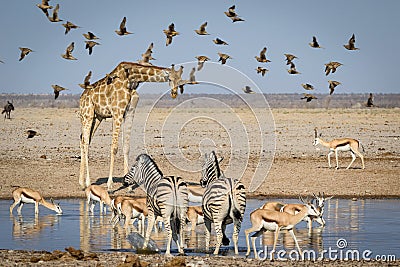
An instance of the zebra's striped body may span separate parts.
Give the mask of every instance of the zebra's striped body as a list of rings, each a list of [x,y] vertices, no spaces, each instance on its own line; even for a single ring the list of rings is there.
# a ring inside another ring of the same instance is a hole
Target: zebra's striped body
[[[214,253],[216,255],[218,254],[221,244],[228,245],[229,241],[225,234],[226,225],[233,223],[234,225],[233,234],[232,238],[234,242],[235,254],[238,254],[238,237],[246,206],[246,200],[245,187],[241,182],[231,178],[227,178],[221,174],[218,161],[214,151],[207,158],[206,154],[206,160],[203,166],[201,184],[206,189],[203,196],[202,206],[204,217],[204,221],[206,228],[206,249],[208,250],[209,246],[211,229],[211,223],[214,223],[214,225],[217,237],[217,242]]]
[[[124,176],[124,185],[130,185],[135,183],[139,185],[143,185],[143,188],[147,194],[148,222],[143,248],[147,247],[156,217],[162,216],[168,237],[166,255],[170,255],[170,250],[172,239],[177,243],[179,253],[183,254],[184,230],[186,219],[186,215],[188,204],[188,195],[186,182],[181,177],[169,176],[164,176],[150,156],[146,154],[140,154],[137,158],[135,163],[129,172]],[[181,237],[178,242],[178,235]]]

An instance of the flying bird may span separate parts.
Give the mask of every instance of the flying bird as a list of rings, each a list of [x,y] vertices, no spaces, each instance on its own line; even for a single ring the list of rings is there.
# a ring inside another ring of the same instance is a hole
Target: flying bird
[[[247,94],[254,94],[255,93],[251,88],[250,86],[244,86],[246,87],[242,88],[243,92]]]
[[[72,57],[72,53],[74,49],[74,42],[72,42],[66,49],[66,50],[65,54],[60,55],[65,59],[70,60],[77,60],[73,55]]]
[[[218,38],[217,38],[213,40],[214,43],[218,45],[228,45],[228,43]]]
[[[320,46],[318,42],[316,37],[314,35],[312,40],[313,41],[308,44],[313,48],[324,48]]]
[[[50,1],[48,0],[42,0],[41,4],[37,4],[38,9],[39,7],[45,14],[47,18],[49,16],[48,9],[52,9],[53,7],[54,6],[50,6],[48,2]]]
[[[331,73],[335,73],[337,68],[342,65],[344,65],[338,62],[336,62],[332,61],[334,62],[330,62],[324,65],[326,66],[325,68],[325,72],[326,76],[330,74]]]
[[[88,40],[94,40],[99,39],[98,37],[91,32],[87,32],[89,33],[83,33],[83,36]]]
[[[79,84],[80,87],[84,89],[91,89],[94,87],[90,85],[90,81],[92,73],[92,71],[89,71],[87,75],[86,75],[84,79],[84,83],[83,84]]]
[[[317,97],[315,97],[315,96],[311,94],[303,93],[303,97],[300,99],[306,99],[306,102],[309,102],[313,99],[317,99]]]
[[[65,28],[65,34],[67,34],[71,29],[75,29],[80,28],[80,27],[76,25],[71,22],[67,21],[67,22],[62,24]]]
[[[287,61],[286,64],[286,65],[290,65],[291,64],[293,60],[297,58],[297,56],[290,54],[284,54],[286,58],[285,60]]]
[[[221,64],[225,64],[227,60],[228,59],[232,59],[232,57],[231,57],[227,54],[222,53],[218,52],[219,58],[218,62],[219,61],[221,61]]]
[[[58,22],[63,21],[58,17],[59,7],[60,7],[59,4],[57,4],[54,10],[53,9],[53,13],[52,16],[48,16],[49,21],[54,22]]]
[[[243,21],[245,21],[245,20],[237,16],[233,16],[235,17],[230,17],[232,21],[232,23]]]
[[[206,56],[202,55],[201,56],[197,56],[195,57],[198,61],[197,67],[197,71],[199,71],[203,68],[204,64],[204,62],[209,60],[211,59]]]
[[[93,47],[97,45],[100,45],[100,43],[94,41],[88,40],[90,41],[85,41],[86,44],[85,49],[88,49],[89,53],[89,55],[91,55],[93,50]]]
[[[261,73],[262,76],[265,76],[266,72],[269,71],[268,69],[258,66],[256,70],[258,72],[256,73]]]
[[[207,22],[204,22],[200,27],[199,29],[193,30],[199,35],[209,35],[209,34],[206,30]]]
[[[61,86],[57,85],[50,85],[53,87],[54,91],[55,99],[57,99],[59,95],[60,91],[67,90],[69,90]]]
[[[4,61],[0,60],[0,63],[4,64]]]
[[[328,80],[329,83],[330,95],[332,95],[334,91],[336,86],[340,85],[341,83],[337,81]]]
[[[154,45],[155,44],[151,43],[145,52],[145,53],[142,54],[142,59],[138,60],[138,63],[141,64],[145,64],[149,65],[150,64],[151,66],[150,60],[154,60],[156,59],[152,57],[152,52],[153,52],[152,50]]]
[[[359,50],[359,48],[356,48],[355,45],[355,36],[354,33],[350,39],[349,38],[348,44],[342,45],[348,50]]]
[[[308,83],[304,83],[306,84],[301,84],[304,89],[307,90],[314,90],[314,86]]]
[[[35,52],[29,48],[21,47],[18,48],[21,50],[19,61],[20,61],[26,57],[24,56],[26,56],[31,52]]]
[[[36,131],[32,130],[28,130],[26,131],[27,137],[28,138],[33,138],[35,136],[39,136],[40,134]]]
[[[290,64],[290,69],[287,70],[289,74],[301,74],[301,73],[297,71],[295,64],[292,62]]]
[[[259,56],[255,56],[256,60],[259,62],[263,63],[272,62],[266,58],[266,55],[267,47],[264,47],[260,52]]]
[[[175,27],[174,23],[171,23],[168,27],[168,28],[166,31],[164,28],[163,32],[165,33],[166,37],[166,46],[170,45],[172,43],[172,39],[174,36],[179,35],[179,32],[175,31]]]
[[[128,32],[125,25],[126,23],[126,17],[123,17],[122,21],[121,22],[118,30],[115,30],[116,33],[121,36],[126,35],[132,34],[132,32]]]
[[[237,15],[235,11],[235,5],[231,5],[233,6],[229,7],[228,11],[223,12],[227,15],[226,16],[230,17],[234,17],[237,16]]]

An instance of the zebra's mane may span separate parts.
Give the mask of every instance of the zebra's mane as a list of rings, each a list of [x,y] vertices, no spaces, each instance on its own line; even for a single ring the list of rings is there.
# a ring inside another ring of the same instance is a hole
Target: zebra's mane
[[[137,155],[136,161],[139,161],[140,158],[143,158],[145,163],[145,165],[150,165],[158,171],[161,175],[162,177],[163,175],[163,174],[156,163],[154,161],[148,154],[143,153],[138,156]]]
[[[213,152],[212,150],[211,154],[213,155],[213,160],[214,160],[213,164],[215,168],[216,172],[216,178],[219,178],[221,176],[221,172],[219,164],[217,157],[214,150]]]

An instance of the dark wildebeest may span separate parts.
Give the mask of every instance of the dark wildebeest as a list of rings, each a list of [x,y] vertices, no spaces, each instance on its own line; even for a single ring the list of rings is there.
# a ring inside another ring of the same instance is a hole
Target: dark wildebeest
[[[12,110],[13,112],[14,108],[14,107],[12,103],[8,101],[7,102],[7,103],[4,107],[4,111],[3,109],[2,114],[5,113],[5,119],[11,119],[10,114]]]

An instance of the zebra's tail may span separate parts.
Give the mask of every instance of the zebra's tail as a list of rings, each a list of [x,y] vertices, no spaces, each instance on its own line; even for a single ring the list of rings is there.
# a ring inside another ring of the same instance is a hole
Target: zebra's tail
[[[232,213],[233,211],[233,216],[240,221],[244,220],[243,219],[243,216],[245,209],[246,202],[245,189],[244,185],[239,181],[237,181],[237,182],[230,178],[231,182],[231,190],[230,197],[231,201],[233,204],[233,208]]]

